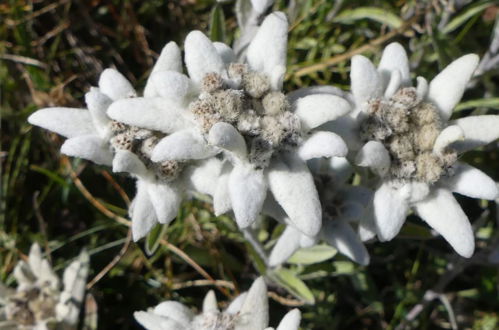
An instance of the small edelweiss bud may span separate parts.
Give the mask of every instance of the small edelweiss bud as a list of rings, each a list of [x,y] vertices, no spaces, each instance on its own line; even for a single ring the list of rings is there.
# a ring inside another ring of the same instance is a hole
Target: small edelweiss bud
[[[204,92],[211,93],[218,90],[222,89],[224,84],[222,78],[219,74],[215,73],[207,73],[203,78],[201,84],[201,90]]]
[[[384,106],[384,102],[380,99],[372,99],[368,101],[367,112],[370,115],[377,115],[381,113]]]
[[[397,91],[391,98],[392,102],[400,104],[406,107],[413,107],[417,105],[420,101],[417,95],[417,93],[416,88],[412,87],[408,87],[406,88],[402,88]]]
[[[280,92],[270,92],[263,97],[262,104],[265,111],[265,114],[270,115],[276,115],[284,112],[289,109],[289,104],[284,94]]]
[[[244,96],[242,92],[237,90],[232,90],[224,90],[218,91],[213,94],[214,103],[213,104],[215,110],[220,116],[222,120],[230,123],[235,122],[242,112],[243,110],[243,98]]]
[[[254,98],[260,98],[266,94],[270,89],[270,83],[268,78],[263,74],[255,72],[249,72],[244,75],[243,80],[243,87],[245,92],[249,95]]]
[[[437,109],[432,104],[428,103],[420,103],[411,113],[411,118],[412,122],[418,126],[422,126],[427,124],[436,123],[440,123],[440,118],[438,114]]]
[[[414,143],[416,150],[421,151],[432,151],[435,141],[438,136],[440,132],[439,126],[435,123],[431,123],[423,126],[418,129],[414,134]]]
[[[238,121],[237,125],[237,129],[242,133],[246,135],[255,136],[260,134],[261,130],[260,119],[254,110],[249,110],[242,113]]]
[[[164,179],[171,179],[176,178],[179,173],[181,169],[181,167],[178,161],[165,161],[160,163],[159,162],[158,170],[159,176]]]
[[[415,174],[416,170],[416,165],[414,161],[410,160],[402,160],[404,161],[395,162],[391,165],[390,170],[391,175],[396,178],[401,179],[409,179]]]
[[[115,120],[111,120],[109,124],[110,125],[110,129],[114,136],[115,135],[121,133],[123,133],[128,127],[126,124],[119,122]]]
[[[285,132],[283,131],[278,118],[274,116],[263,116],[260,120],[262,132],[261,134],[263,138],[269,142],[271,146],[277,146],[281,141]]]
[[[443,171],[441,162],[437,156],[430,152],[424,152],[426,153],[419,154],[416,159],[416,178],[423,182],[429,183],[433,183],[437,181],[441,176]]]
[[[240,88],[244,76],[248,71],[247,65],[240,63],[231,63],[228,68],[228,75],[231,80],[235,85],[234,88]]]
[[[388,142],[388,146],[389,150],[393,156],[397,159],[405,160],[409,160],[414,159],[415,156],[412,144],[411,138],[407,135],[396,135],[392,136]]]
[[[374,117],[369,117],[361,123],[360,131],[360,135],[363,141],[368,141],[373,140],[382,141],[388,138],[393,133],[391,129],[385,125],[380,121]]]
[[[193,102],[189,105],[189,110],[197,117],[197,121],[202,131],[206,133],[210,130],[213,125],[221,120],[219,113],[216,112],[214,104],[215,102],[214,97],[208,94],[210,96],[205,98],[197,100]]]
[[[382,116],[383,116],[383,120],[390,128],[393,132],[398,133],[403,133],[409,131],[409,122],[408,109],[402,106],[394,104],[392,106],[384,108]]]
[[[133,137],[130,133],[126,132],[125,133],[121,133],[117,135],[110,139],[111,146],[115,149],[118,150],[125,150],[132,151],[134,145],[134,141]]]

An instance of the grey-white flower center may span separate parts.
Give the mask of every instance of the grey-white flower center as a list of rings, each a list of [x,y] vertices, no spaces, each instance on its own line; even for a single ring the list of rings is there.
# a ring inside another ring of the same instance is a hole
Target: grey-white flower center
[[[441,153],[433,153],[433,147],[436,139],[442,130],[439,114],[435,106],[418,98],[415,88],[400,88],[390,99],[381,98],[370,100],[368,104],[367,117],[362,123],[360,131],[361,137],[365,142],[374,140],[382,143],[389,152],[391,159],[391,165],[388,174],[391,178],[405,180],[413,180],[430,184],[436,182],[442,175],[446,175],[458,157],[454,149],[448,148]]]
[[[163,133],[128,125],[114,120],[110,122],[112,135],[110,143],[114,150],[127,150],[137,155],[144,164],[146,168],[154,173],[157,179],[167,182],[176,179],[184,166],[184,162],[172,161],[155,162],[151,161],[151,155],[154,148],[161,139],[167,135]]]
[[[7,320],[15,321],[18,325],[34,325],[38,322],[50,319],[55,317],[55,310],[59,297],[59,292],[50,288],[50,284],[46,284],[48,285],[36,286],[16,292],[13,296],[9,297],[6,308],[6,314]]]
[[[191,330],[231,330],[235,329],[235,327],[238,315],[236,314],[230,314],[222,312],[206,312],[197,316],[196,316],[191,324]]]
[[[300,121],[290,110],[290,106],[283,92],[272,91],[268,77],[261,73],[249,70],[246,64],[231,63],[228,69],[228,80],[224,81],[221,76],[215,73],[209,73],[202,79],[202,92],[199,98],[188,106],[194,115],[203,133],[207,134],[213,125],[218,122],[224,122],[229,123],[235,127],[245,139],[249,153],[249,161],[257,168],[263,168],[267,166],[274,152],[280,150],[286,150],[297,145],[300,138]]]

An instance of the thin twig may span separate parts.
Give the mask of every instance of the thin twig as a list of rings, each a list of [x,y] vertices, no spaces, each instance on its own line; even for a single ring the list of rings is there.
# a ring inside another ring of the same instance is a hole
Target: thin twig
[[[116,221],[129,227],[131,227],[131,221],[128,220],[118,215],[111,211],[107,208],[95,198],[93,196],[86,188],[76,174],[72,168],[68,158],[66,157],[62,157],[62,161],[68,170],[72,180],[75,185],[80,191],[85,198],[96,208],[102,213],[106,216]]]
[[[216,288],[226,296],[230,298],[231,296],[229,292],[223,287],[217,285],[216,280],[210,275],[198,264],[183,251],[174,245],[163,239],[159,243],[165,246],[182,259],[190,265],[200,274],[207,280],[211,282]]]
[[[107,170],[102,170],[101,173],[104,177],[113,187],[118,193],[120,195],[127,205],[128,207],[130,204],[130,200],[128,196],[124,190],[109,173]]]
[[[415,16],[410,20],[406,22],[400,27],[391,31],[388,33],[373,40],[372,41],[357,48],[342,54],[331,57],[313,65],[305,66],[299,69],[287,77],[286,78],[288,79],[292,77],[300,77],[314,73],[318,71],[322,71],[326,69],[331,66],[349,59],[355,55],[362,53],[375,48],[383,44],[398,35],[403,33],[411,27],[411,25],[417,21],[418,16]]]
[[[132,238],[132,232],[130,228],[127,235],[126,240],[123,245],[119,252],[111,261],[111,262],[102,269],[87,285],[86,288],[88,290],[91,288],[110,271],[121,259],[124,256],[128,249],[130,245]]]
[[[194,281],[189,281],[177,283],[173,283],[171,287],[172,290],[178,290],[191,287],[211,286],[215,286],[226,287],[232,290],[235,290],[235,286],[232,282],[224,280],[213,280],[215,281],[207,280],[192,280]]]
[[[292,307],[296,307],[303,306],[305,303],[301,301],[293,299],[291,299],[283,297],[272,291],[270,291],[267,293],[268,297],[269,297],[283,305]]]
[[[51,254],[51,250],[48,243],[48,237],[46,227],[46,223],[41,213],[37,198],[38,198],[39,192],[40,191],[36,191],[33,195],[33,200],[32,198],[34,212],[39,224],[40,230],[44,238],[44,248],[46,255],[47,258],[50,264],[52,264]]]
[[[45,69],[49,66],[48,65],[38,60],[28,57],[19,55],[11,54],[0,54],[0,59],[12,61],[18,63],[35,66],[38,67]]]

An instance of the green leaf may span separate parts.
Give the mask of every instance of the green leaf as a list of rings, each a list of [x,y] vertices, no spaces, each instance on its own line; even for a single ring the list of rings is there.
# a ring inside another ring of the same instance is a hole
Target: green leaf
[[[302,300],[308,304],[315,304],[315,299],[311,291],[303,281],[297,277],[295,273],[290,270],[285,268],[281,268],[268,275],[273,279],[273,280],[282,286],[287,290],[293,295]]]
[[[481,3],[476,3],[470,6],[470,7],[463,11],[463,13],[459,15],[454,18],[442,29],[442,33],[446,34],[453,31],[463,24],[472,17],[478,14],[493,4],[492,2],[485,2],[487,3],[479,2]]]
[[[225,27],[225,18],[222,7],[217,3],[213,8],[210,15],[210,39],[213,41],[219,41],[224,42],[226,34]]]
[[[461,103],[457,105],[454,111],[461,111],[466,109],[484,107],[482,108],[499,109],[499,97],[495,97],[497,98],[491,98],[472,100],[464,102]]]
[[[372,7],[360,7],[355,9],[348,9],[344,10],[337,16],[332,20],[335,22],[347,24],[352,24],[359,20],[364,19],[368,19],[376,21],[380,23],[385,24],[393,28],[398,28],[403,25],[403,20],[396,15],[382,8]]]
[[[161,239],[166,233],[166,231],[168,227],[168,225],[160,224],[156,224],[148,234],[145,241],[145,250],[148,256],[149,256],[153,255],[156,251],[159,245],[159,243]]]
[[[289,263],[307,265],[321,262],[329,259],[333,257],[337,254],[337,250],[334,248],[325,244],[321,244],[307,248],[300,249],[293,254],[288,261]]]
[[[433,237],[431,234],[430,230],[426,227],[415,224],[410,222],[406,222],[402,229],[400,233],[401,236],[408,237],[414,239],[429,239]]]

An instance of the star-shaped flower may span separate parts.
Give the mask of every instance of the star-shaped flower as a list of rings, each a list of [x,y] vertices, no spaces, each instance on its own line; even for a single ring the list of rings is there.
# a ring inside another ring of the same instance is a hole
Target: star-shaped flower
[[[240,295],[223,311],[218,310],[216,297],[214,291],[209,291],[204,300],[201,314],[196,315],[187,307],[175,301],[167,301],[163,302],[146,312],[144,311],[135,312],[134,317],[143,327],[149,330],[208,330],[212,329],[225,330],[271,330],[274,328],[268,328],[269,317],[267,289],[263,278],[258,278],[252,285],[248,292]],[[279,324],[276,330],[298,330],[301,318],[301,314],[298,309],[294,309],[286,314]]]
[[[478,57],[472,54],[463,56],[450,64],[429,83],[422,77],[417,78],[417,88],[411,87],[411,82],[407,55],[401,44],[393,43],[386,47],[377,70],[367,58],[359,55],[352,58],[351,81],[355,109],[353,113],[357,126],[351,132],[357,133],[357,140],[365,144],[360,149],[355,160],[358,165],[370,168],[382,179],[374,197],[374,218],[378,236],[382,241],[391,240],[399,232],[405,220],[408,210],[412,208],[420,217],[445,238],[460,255],[470,257],[474,250],[473,232],[467,217],[453,196],[453,192],[470,197],[493,200],[498,196],[497,185],[492,179],[478,169],[458,161],[459,155],[467,150],[487,144],[499,137],[499,115],[470,116],[451,121],[450,117],[478,63]]]
[[[20,261],[16,266],[13,273],[18,285],[16,291],[2,298],[5,307],[0,308],[0,323],[7,328],[26,329],[47,329],[58,326],[68,329],[77,329],[79,317],[85,294],[85,288],[89,265],[89,256],[85,251],[64,270],[62,290],[59,277],[54,272],[47,259],[42,257],[42,253],[39,245],[35,243],[31,247],[28,258],[28,262]]]
[[[288,23],[284,13],[276,12],[267,16],[249,45],[244,59],[237,59],[232,49],[223,43],[213,43],[199,31],[190,32],[185,41],[185,62],[189,76],[182,74],[180,51],[176,45],[170,44],[165,47],[146,87],[143,98],[136,98],[113,103],[108,111],[110,117],[126,124],[156,130],[168,134],[155,146],[150,159],[155,162],[208,159],[221,151],[225,152],[226,163],[220,174],[220,179],[213,194],[216,215],[232,210],[240,227],[245,228],[254,222],[261,210],[269,188],[276,199],[299,229],[308,235],[315,235],[320,227],[321,216],[320,205],[312,177],[305,163],[307,159],[324,156],[343,156],[347,153],[345,144],[339,136],[330,132],[312,130],[324,123],[342,116],[350,110],[350,104],[340,97],[332,95],[302,95],[290,101],[281,91],[285,70]]]

